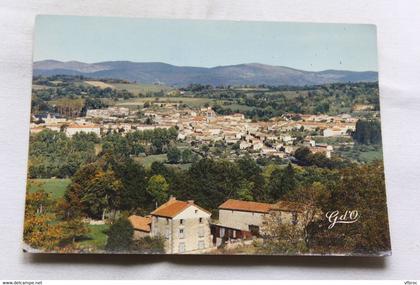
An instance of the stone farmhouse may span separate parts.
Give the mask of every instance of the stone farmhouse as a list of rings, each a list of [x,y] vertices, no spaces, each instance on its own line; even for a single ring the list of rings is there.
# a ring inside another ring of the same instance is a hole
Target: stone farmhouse
[[[165,237],[165,251],[168,253],[186,253],[194,251],[198,251],[207,249],[213,246],[211,242],[210,227],[210,219],[211,213],[195,204],[194,201],[180,201],[173,197],[171,197],[168,201],[159,207],[151,213],[151,236],[161,236]]]
[[[296,225],[300,224],[303,220],[304,208],[302,204],[284,201],[280,201],[274,204],[254,202],[230,199],[219,205],[219,220],[211,225],[211,231],[214,243],[217,247],[223,242],[238,239],[249,239],[253,237],[257,237],[264,236],[263,226],[267,223],[267,219],[271,214],[275,214],[281,216],[281,222]]]

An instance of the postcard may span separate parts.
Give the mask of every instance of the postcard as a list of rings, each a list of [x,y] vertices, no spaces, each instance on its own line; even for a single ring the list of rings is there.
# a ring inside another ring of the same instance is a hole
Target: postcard
[[[376,34],[375,25],[267,22],[183,20],[63,16],[44,16],[36,18],[33,60],[33,76],[23,250],[32,253],[94,253],[248,255],[314,255],[385,256],[391,254],[382,148]]]

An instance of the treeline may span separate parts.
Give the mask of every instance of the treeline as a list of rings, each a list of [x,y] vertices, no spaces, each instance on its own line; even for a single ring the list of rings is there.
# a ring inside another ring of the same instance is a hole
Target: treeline
[[[101,81],[107,83],[130,83],[129,81],[120,79],[100,78],[102,79],[92,78],[86,77],[82,75],[53,75],[49,76],[33,76],[33,84],[40,85],[51,86],[49,87],[65,86],[71,83],[83,81],[88,80]]]
[[[234,162],[224,160],[202,159],[194,162],[188,170],[184,170],[167,166],[159,162],[154,162],[150,169],[146,169],[128,157],[117,157],[106,154],[93,163],[82,166],[72,178],[72,181],[65,195],[69,210],[68,215],[73,216],[81,215],[101,220],[106,214],[124,211],[145,215],[151,212],[156,206],[165,202],[172,195],[184,200],[194,200],[200,205],[210,210],[216,210],[221,203],[230,198],[244,200],[266,202],[274,202],[285,197],[288,193],[317,181],[321,181],[326,184],[338,179],[338,170],[316,167],[301,168],[290,164],[286,166],[282,165],[271,164],[262,169],[254,160],[248,157],[241,158]]]
[[[128,99],[136,97],[137,95],[126,90],[120,90],[108,87],[106,88],[101,88],[83,83],[83,81],[89,79],[82,76],[74,76],[56,75],[58,76],[44,77],[33,77],[33,85],[38,85],[41,87],[32,89],[32,112],[33,114],[45,112],[58,112],[57,108],[55,107],[60,100],[64,103],[70,100],[81,99],[85,99],[85,105],[80,108],[78,115],[83,115],[87,108],[102,108],[106,106],[101,99],[111,99],[115,100],[120,99]],[[100,81],[107,83],[129,83],[123,80],[110,79]]]
[[[230,90],[211,90],[201,91],[199,96],[202,97],[205,91],[208,97],[227,101],[221,104],[215,104],[213,107],[216,112],[223,115],[231,114],[236,112],[243,113],[249,118],[261,120],[264,120],[287,113],[318,114],[326,114],[335,115],[345,113],[350,113],[353,105],[358,103],[365,104],[370,104],[374,106],[374,110],[379,110],[379,95],[377,83],[350,83],[346,84],[331,84],[302,88],[290,88],[289,90],[282,88],[270,88],[266,91],[244,91],[236,89]],[[252,109],[247,109],[236,107],[230,107],[234,104],[244,105]]]
[[[83,133],[79,133],[69,138],[62,132],[58,132],[49,130],[45,130],[41,132],[30,136],[29,151],[29,159],[28,176],[31,178],[44,178],[57,177],[62,178],[72,176],[79,168],[82,164],[92,162],[96,160],[95,149],[95,144],[99,142],[99,138],[93,133],[87,134]]]
[[[104,88],[101,88],[85,84],[76,83],[65,86],[54,87],[42,89],[34,89],[32,94],[34,98],[35,97],[45,101],[49,101],[58,99],[63,98],[75,99],[80,98],[86,98],[88,97],[93,98],[126,99],[137,97],[134,94],[126,90],[120,90],[108,87]]]
[[[127,157],[134,156],[141,154],[158,154],[167,152],[171,144],[177,137],[178,132],[175,128],[165,129],[158,128],[153,130],[135,131],[124,136],[119,133],[111,132],[99,138],[95,133],[78,133],[70,138],[66,136],[63,132],[52,131],[47,129],[37,134],[32,134],[30,137],[28,178],[49,178],[53,177],[64,178],[73,176],[81,165],[93,162],[98,158],[95,147],[100,147],[101,151],[100,156],[109,153],[115,156]]]

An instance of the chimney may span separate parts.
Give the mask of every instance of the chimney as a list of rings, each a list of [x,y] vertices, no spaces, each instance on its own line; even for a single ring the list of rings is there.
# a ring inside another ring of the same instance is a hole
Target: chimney
[[[177,198],[172,195],[170,195],[169,200],[170,201],[175,201],[176,199]]]
[[[188,204],[194,204],[194,200],[188,200],[188,202],[187,200]]]

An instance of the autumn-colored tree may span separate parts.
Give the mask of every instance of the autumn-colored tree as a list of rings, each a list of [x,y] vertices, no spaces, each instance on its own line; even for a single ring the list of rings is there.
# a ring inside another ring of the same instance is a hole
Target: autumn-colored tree
[[[73,218],[73,219],[66,221],[62,223],[63,239],[65,239],[69,240],[74,244],[77,238],[81,237],[85,235],[89,232],[87,225],[83,222],[81,218]]]
[[[299,216],[299,223],[301,224],[303,232],[303,238],[306,244],[309,245],[309,235],[308,228],[309,224],[321,219],[323,214],[321,209],[325,208],[326,203],[327,204],[330,197],[330,193],[323,184],[319,182],[315,182],[311,185],[306,187],[301,187],[292,192],[289,192],[285,198],[286,200],[299,203],[299,205],[301,212]]]
[[[353,166],[352,168],[347,168],[340,171],[341,178],[335,187],[330,190],[331,196],[323,208],[324,214],[329,211],[338,211],[343,214],[347,210],[355,210],[359,212],[359,217],[357,221],[353,223],[344,223],[336,224],[333,228],[327,229],[331,224],[325,216],[320,221],[316,222],[311,225],[310,234],[311,247],[318,252],[323,252],[327,253],[331,252],[338,253],[352,252],[357,253],[377,253],[385,252],[390,250],[390,238],[387,220],[387,212],[384,173],[382,162],[378,161],[368,165]]]
[[[92,218],[104,218],[106,211],[114,211],[118,208],[120,201],[120,196],[122,187],[122,183],[110,166],[104,171],[104,162],[101,161],[86,165],[79,170],[72,178],[72,182],[65,194],[65,198],[68,203],[68,212],[67,216],[71,218],[77,217],[81,215],[85,215]]]
[[[266,254],[277,254],[292,255],[305,253],[308,249],[304,240],[304,227],[300,224],[295,224],[285,223],[284,219],[280,211],[274,211],[265,217],[263,226],[262,226],[261,230],[264,236],[264,242],[259,246],[257,250]]]
[[[32,193],[27,193],[25,210],[24,233],[24,241],[29,245],[34,248],[51,250],[58,245],[62,238],[63,231],[60,223],[52,223],[54,220],[54,214],[50,213],[51,205],[53,204],[49,196],[49,194],[43,191]]]

